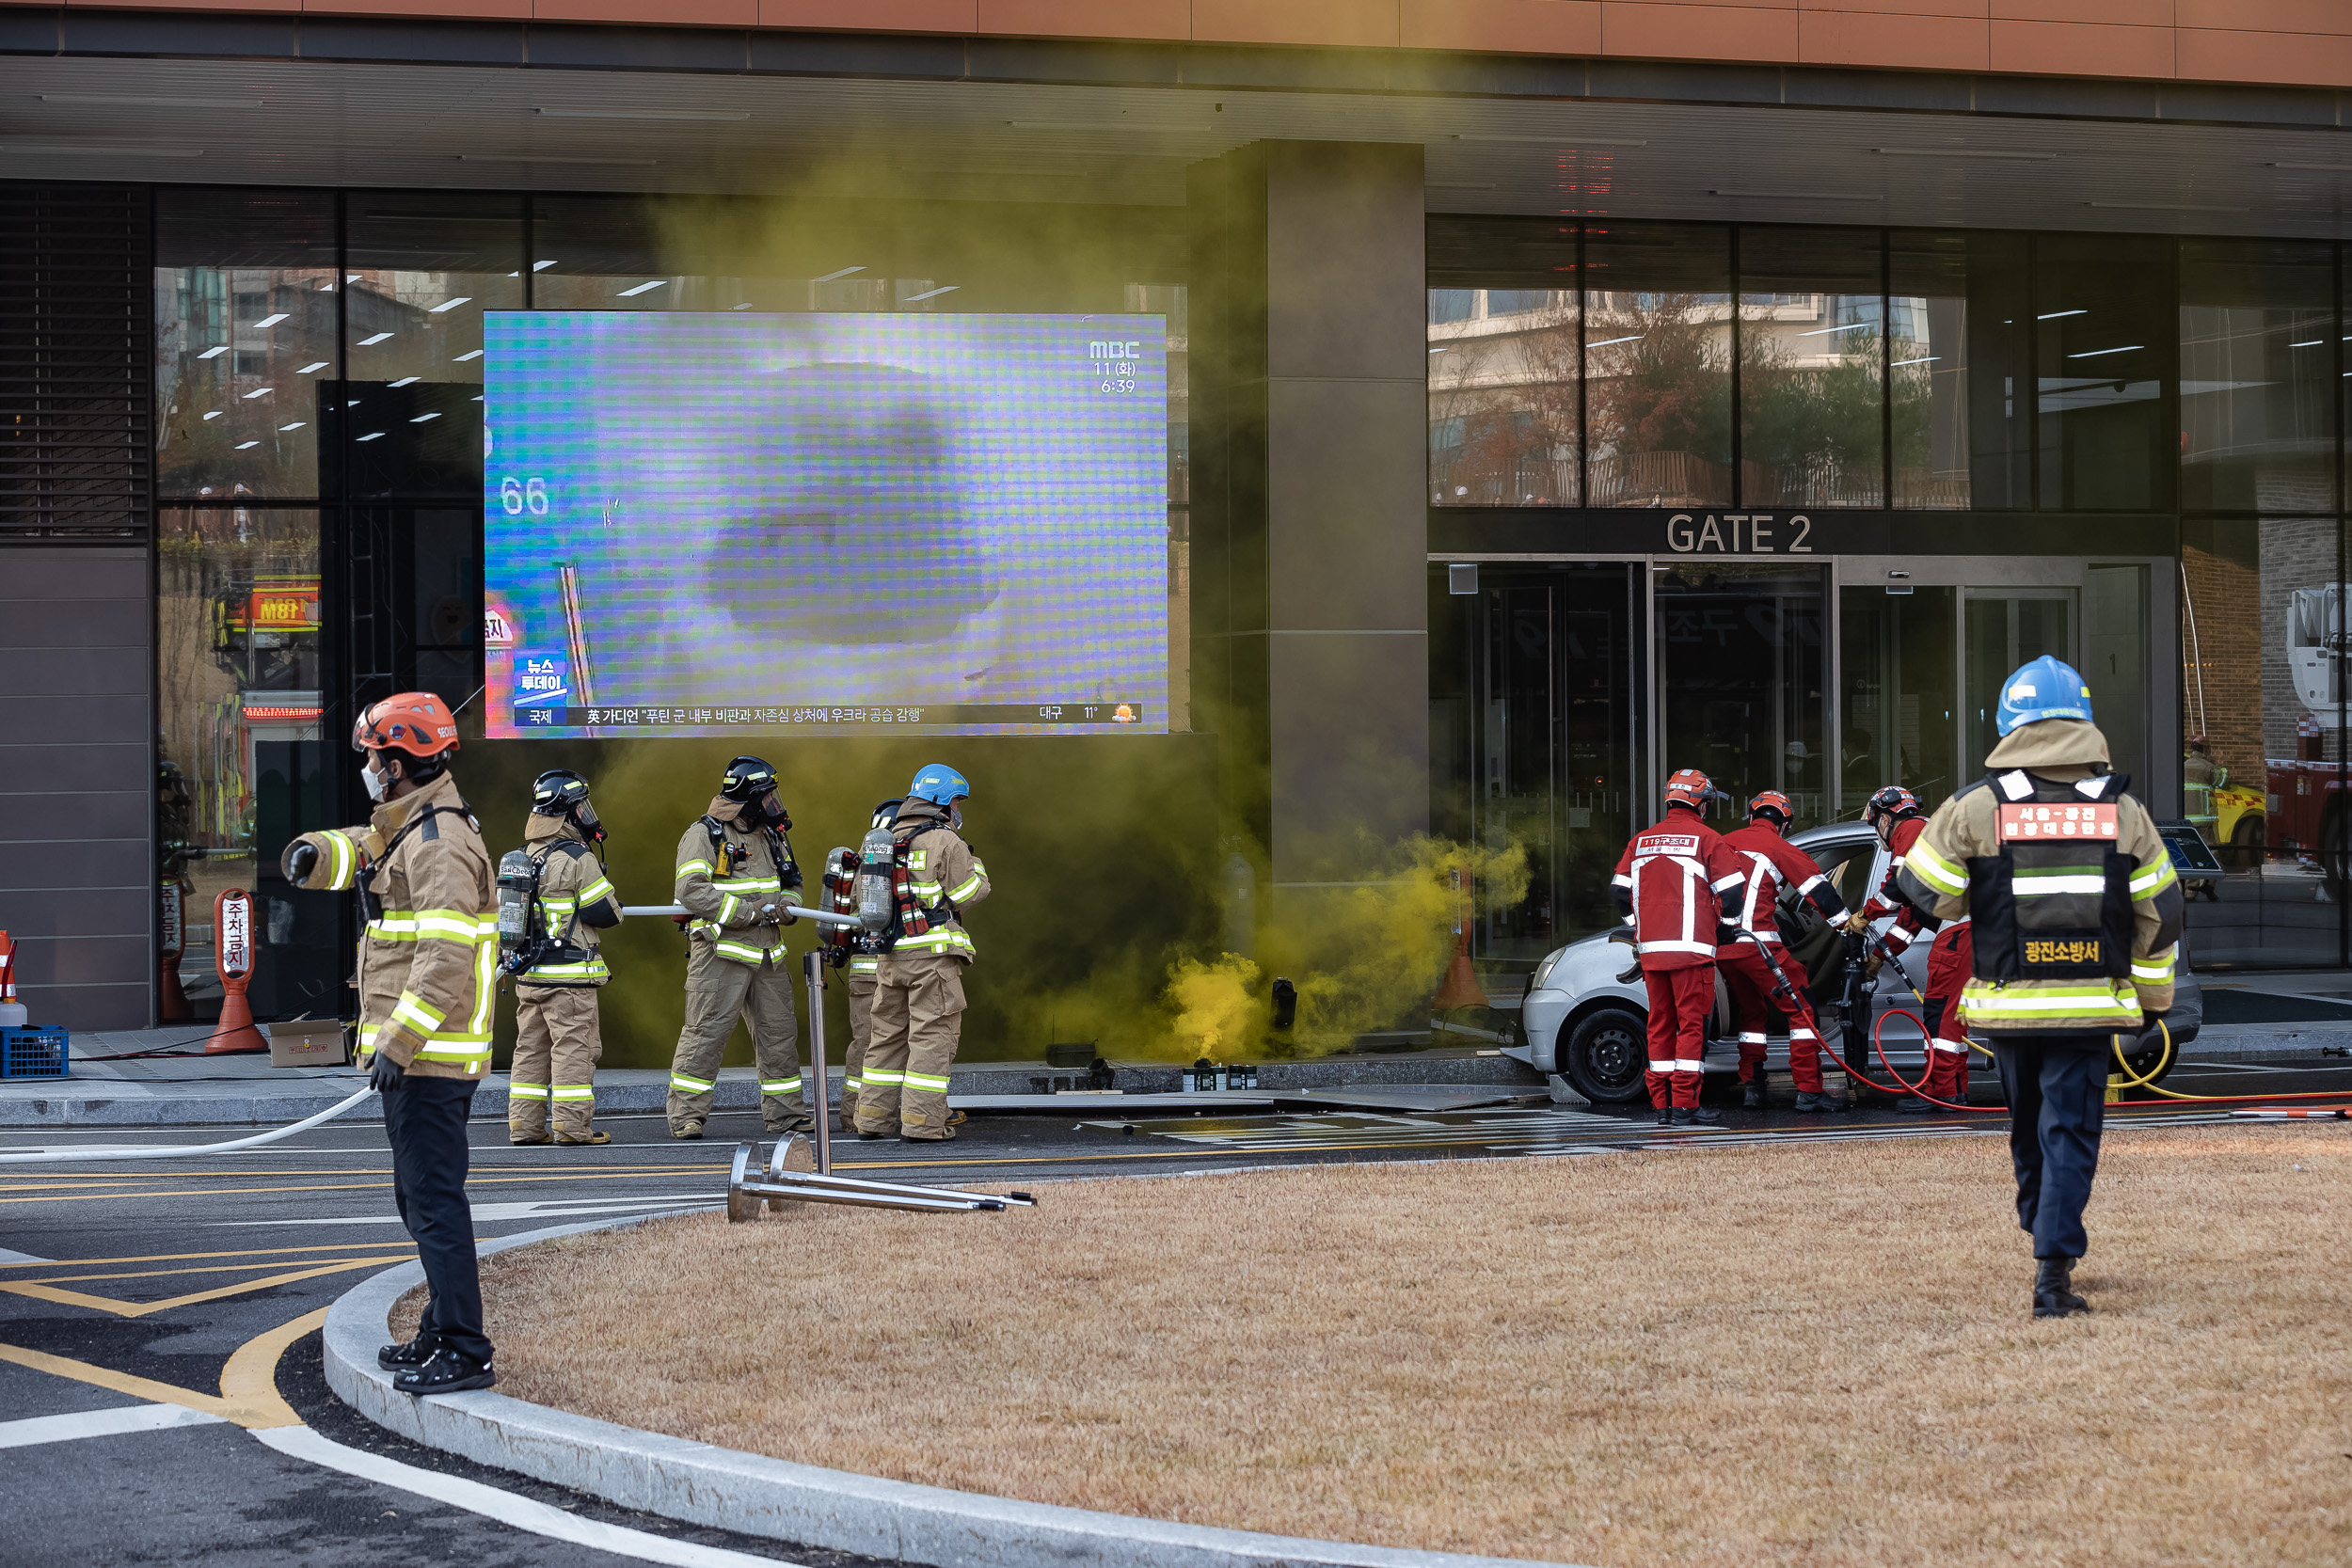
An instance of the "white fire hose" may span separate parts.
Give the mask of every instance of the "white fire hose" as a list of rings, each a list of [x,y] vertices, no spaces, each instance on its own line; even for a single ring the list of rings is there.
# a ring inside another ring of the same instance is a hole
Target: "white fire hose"
[[[301,1132],[336,1117],[376,1091],[372,1086],[364,1086],[331,1107],[287,1126],[239,1139],[201,1146],[127,1146],[61,1149],[32,1149],[0,1152],[0,1164],[209,1156],[264,1145]]]
[[[365,1085],[337,1104],[287,1126],[235,1140],[198,1146],[124,1146],[58,1149],[22,1149],[0,1152],[0,1164],[202,1157],[256,1148],[310,1130],[348,1111],[375,1090]],[[859,924],[857,917],[788,905],[781,906],[784,914],[829,925],[853,927]],[[623,914],[629,916],[680,915],[689,912],[680,905],[623,907]]]

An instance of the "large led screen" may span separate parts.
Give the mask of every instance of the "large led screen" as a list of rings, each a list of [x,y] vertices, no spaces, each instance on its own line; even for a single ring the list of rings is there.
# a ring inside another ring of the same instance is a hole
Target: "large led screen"
[[[526,311],[486,317],[485,410],[488,733],[494,736],[713,736],[762,734],[1165,732],[1167,725],[1167,358],[1164,317],[1136,315],[755,314]]]

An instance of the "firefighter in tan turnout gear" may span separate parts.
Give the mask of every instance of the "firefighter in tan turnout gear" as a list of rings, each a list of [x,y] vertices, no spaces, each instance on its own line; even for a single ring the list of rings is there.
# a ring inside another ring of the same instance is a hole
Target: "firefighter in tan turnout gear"
[[[2031,1236],[2037,1269],[2031,1300],[2034,1317],[2064,1317],[2089,1309],[2071,1276],[2088,1243],[2082,1217],[2096,1175],[2108,1065],[2122,1041],[2128,1055],[2171,1006],[2185,903],[2167,845],[2124,777],[2111,772],[2108,742],[2093,721],[2089,688],[2077,671],[2047,655],[2017,670],[2000,689],[1996,744],[1986,758],[1989,777],[1958,792],[1937,811],[1905,854],[1896,882],[1900,897],[1936,920],[1970,919],[1972,974],[1961,998],[1969,1029],[1988,1037],[2011,1112],[2010,1137],[2020,1227]]]
[[[966,779],[943,764],[921,768],[888,828],[895,908],[877,974],[855,1123],[860,1138],[878,1138],[895,1132],[908,1140],[931,1141],[953,1138],[946,1092],[966,1002],[961,974],[976,951],[958,912],[986,897],[991,888],[983,863],[961,836],[961,804],[970,793]],[[860,875],[877,869],[876,835],[870,834]]]
[[[690,945],[685,1022],[674,1058],[666,1112],[673,1137],[698,1140],[711,1108],[722,1055],[739,1018],[749,1018],[760,1086],[762,1117],[771,1134],[809,1130],[814,1123],[803,1103],[790,961],[781,927],[792,923],[784,909],[803,880],[785,834],[791,823],[777,794],[774,770],[761,758],[741,756],[732,760],[707,813],[688,826],[676,851],[675,900],[684,907]]]
[[[834,962],[843,970],[850,1035],[845,1063],[841,1122],[844,1131],[854,1131],[855,1107],[862,1085],[863,1067],[871,1034],[871,1003],[878,982],[881,956],[869,943],[852,938],[849,931],[834,928],[822,934],[827,946],[833,950]],[[854,882],[859,861],[859,851],[842,848],[830,857],[824,879],[833,911],[849,915],[856,912]],[[895,799],[881,802],[875,809],[868,828],[887,830],[902,802]]]
[[[552,1141],[563,1146],[609,1144],[610,1134],[593,1130],[595,1069],[601,1053],[597,991],[610,978],[597,932],[620,923],[621,905],[599,858],[606,832],[590,801],[587,781],[569,769],[545,771],[535,782],[523,850],[511,852],[500,864],[501,939],[505,966],[516,978],[517,1036],[510,1071],[509,1132],[513,1145],[543,1145]]]
[[[378,1351],[401,1390],[421,1396],[485,1387],[495,1383],[491,1343],[485,1333],[472,1219],[465,1190],[469,1158],[467,1125],[473,1093],[489,1068],[499,947],[493,877],[480,832],[446,767],[459,747],[454,718],[439,696],[409,691],[366,708],[355,725],[353,745],[367,757],[362,776],[377,806],[367,826],[302,834],[287,846],[280,862],[287,880],[300,888],[359,891],[366,929],[358,949],[359,1060],[381,1097],[393,1164],[395,1207],[417,1245],[431,1294],[412,1341]]]

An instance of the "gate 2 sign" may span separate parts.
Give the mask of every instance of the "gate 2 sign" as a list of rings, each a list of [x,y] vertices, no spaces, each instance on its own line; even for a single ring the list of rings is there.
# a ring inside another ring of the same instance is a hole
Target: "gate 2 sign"
[[[1676,513],[1666,521],[1666,545],[1673,553],[1760,554],[1813,554],[1809,538],[1814,525],[1804,514],[1727,513]]]

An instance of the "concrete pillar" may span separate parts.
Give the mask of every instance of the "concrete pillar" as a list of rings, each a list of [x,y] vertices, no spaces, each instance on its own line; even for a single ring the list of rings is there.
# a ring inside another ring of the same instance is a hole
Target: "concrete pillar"
[[[1264,141],[1195,167],[1189,198],[1195,220],[1191,357],[1194,475],[1193,691],[1197,727],[1217,733],[1226,818],[1265,850],[1271,918],[1306,920],[1320,888],[1373,875],[1353,852],[1359,828],[1385,841],[1427,830],[1429,800],[1425,469],[1426,379],[1423,162],[1420,146]]]

